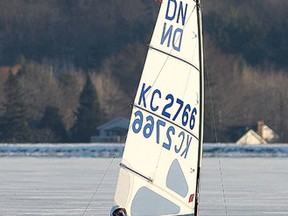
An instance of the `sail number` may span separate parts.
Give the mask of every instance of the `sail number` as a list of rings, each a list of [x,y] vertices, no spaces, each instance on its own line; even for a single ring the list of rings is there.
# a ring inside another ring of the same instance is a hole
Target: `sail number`
[[[167,94],[164,98],[162,95],[161,91],[158,89],[151,91],[152,86],[147,86],[143,83],[138,102],[138,106],[142,106],[146,109],[150,109],[153,113],[159,111],[163,117],[173,121],[173,122],[180,121],[183,127],[189,127],[191,131],[194,129],[196,118],[197,112],[197,108],[193,107],[189,104],[185,104],[183,100],[176,98],[171,94]],[[164,104],[162,108],[161,108],[159,103]]]
[[[191,113],[191,107],[188,103],[184,108],[184,103],[181,99],[177,98],[175,104],[179,105],[178,106],[178,108],[173,117],[172,120],[175,121],[179,115],[179,114],[182,110],[183,109],[181,121],[183,126],[186,126],[188,123],[189,121],[189,126],[192,131],[195,125],[195,116],[197,113],[196,107],[195,109],[194,107]],[[173,105],[175,100],[173,95],[172,94],[168,94],[165,99],[166,99],[167,103],[164,107],[161,114],[169,119],[171,118],[171,114],[170,114],[169,110]]]
[[[134,113],[135,118],[132,124],[132,129],[135,134],[142,133],[145,139],[154,138],[157,144],[161,144],[164,149],[171,150],[178,154],[182,157],[186,158],[189,150],[192,139],[192,136],[187,133],[183,131],[177,132],[173,125],[167,126],[165,121],[158,119],[156,121],[152,115],[149,115],[145,118],[141,110],[139,110]],[[171,147],[174,146],[174,148]]]

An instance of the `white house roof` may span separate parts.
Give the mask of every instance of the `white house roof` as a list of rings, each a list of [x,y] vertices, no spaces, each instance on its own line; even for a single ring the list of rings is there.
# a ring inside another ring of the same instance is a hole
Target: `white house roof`
[[[256,132],[251,129],[241,137],[236,143],[237,144],[250,144],[254,145],[261,144],[266,144],[268,143],[264,140],[266,139],[261,138]]]
[[[264,139],[268,142],[279,139],[279,135],[278,135],[270,128],[266,125],[263,125],[262,133],[263,133],[262,135]]]

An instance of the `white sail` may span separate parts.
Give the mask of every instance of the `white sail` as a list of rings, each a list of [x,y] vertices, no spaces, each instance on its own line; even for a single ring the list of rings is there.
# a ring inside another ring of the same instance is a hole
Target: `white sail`
[[[199,1],[189,0],[163,0],[148,52],[145,64],[132,111],[129,129],[122,161],[120,165],[120,172],[115,197],[115,204],[122,206],[126,209],[128,215],[196,215],[196,203],[197,189],[202,153],[203,103],[202,35],[200,5]]]

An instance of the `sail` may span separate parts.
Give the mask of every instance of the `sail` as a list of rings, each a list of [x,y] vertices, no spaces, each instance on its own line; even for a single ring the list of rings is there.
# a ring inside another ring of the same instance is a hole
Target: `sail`
[[[199,172],[201,165],[202,150],[203,110],[203,78],[201,12],[199,1],[189,0],[163,0],[160,9],[156,25],[152,37],[142,75],[138,88],[133,107],[128,134],[123,155],[115,197],[115,204],[122,206],[126,209],[128,215],[195,215],[197,198]]]

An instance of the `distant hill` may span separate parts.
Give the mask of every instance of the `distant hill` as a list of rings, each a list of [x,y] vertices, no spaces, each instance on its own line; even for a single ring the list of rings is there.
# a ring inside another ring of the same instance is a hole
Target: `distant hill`
[[[146,44],[149,43],[157,15],[159,3],[153,0],[104,0],[85,1],[81,0],[51,0],[47,1],[37,0],[0,0],[0,79],[3,84],[7,72],[2,72],[4,67],[11,68],[18,64],[21,69],[19,75],[23,90],[30,108],[30,119],[39,119],[43,116],[46,105],[52,105],[58,108],[67,129],[71,127],[75,120],[73,114],[79,103],[79,96],[84,84],[84,75],[90,72],[93,83],[96,87],[102,107],[108,119],[112,118],[118,115],[129,116],[130,109],[128,104],[132,102],[141,73],[147,50]],[[231,141],[226,133],[236,126],[252,125],[261,118],[270,125],[279,134],[282,141],[288,141],[288,123],[283,120],[288,118],[285,111],[288,107],[288,39],[288,0],[202,0],[204,16],[204,33],[206,82],[207,88],[206,92],[205,137],[206,141],[215,141],[215,129],[221,141]],[[0,109],[3,110],[4,95],[0,87]]]

